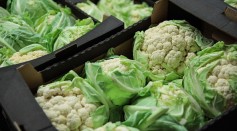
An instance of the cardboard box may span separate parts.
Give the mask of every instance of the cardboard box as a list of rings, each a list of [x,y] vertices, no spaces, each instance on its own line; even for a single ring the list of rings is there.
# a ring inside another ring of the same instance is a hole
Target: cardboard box
[[[170,19],[183,19],[187,20],[190,24],[198,28],[205,36],[214,40],[218,40],[220,39],[226,42],[230,42],[236,39],[226,34],[224,36],[220,35],[213,35],[213,33],[218,34],[222,34],[223,32],[208,23],[197,13],[183,9],[183,6],[178,2],[174,0],[161,0],[155,4],[153,14],[152,16],[139,22],[128,28],[100,42],[73,55],[73,56],[59,62],[54,63],[50,66],[45,67],[47,68],[38,69],[33,66],[29,64],[24,65],[16,69],[15,68],[11,68],[3,70],[0,69],[0,102],[5,115],[8,122],[14,129],[18,128],[26,130],[55,130],[51,123],[35,100],[34,98],[34,94],[40,85],[51,82],[51,81],[56,79],[71,70],[75,70],[76,72],[80,72],[83,65],[86,61],[92,61],[103,58],[108,50],[113,47],[115,48],[115,53],[118,55],[124,55],[128,57],[128,58],[132,58],[132,53],[133,39],[135,32],[148,29],[151,24],[157,24],[165,20]],[[225,121],[226,115],[230,116],[232,111],[226,111],[225,113],[216,119],[212,120],[209,125],[199,130],[206,130],[210,127],[219,123],[222,127],[226,127],[226,125],[220,124],[218,121],[220,120]],[[236,130],[237,126],[231,123],[232,124],[227,125],[232,129]],[[204,11],[208,8],[199,9]],[[219,129],[218,127],[213,129]],[[233,110],[236,112],[236,109]]]
[[[214,25],[218,25],[217,24],[222,22],[223,23],[222,25],[222,30],[228,32],[228,34],[229,34],[233,33],[233,37],[234,35],[236,38],[237,34],[236,32],[237,26],[236,27],[237,23],[237,8],[232,7],[226,3],[225,4],[224,0],[211,0],[205,1],[207,0],[202,0],[200,1],[208,3],[211,8],[215,7],[216,8],[219,10],[219,14],[218,17],[222,19],[220,21],[216,21],[216,19],[213,19],[212,21]],[[221,29],[221,26],[219,26],[220,27]]]
[[[134,3],[138,4],[144,2],[148,4],[149,6],[153,7],[154,3],[154,1],[152,0],[133,0],[134,2]],[[88,0],[69,0],[67,1],[74,5],[77,5],[75,4],[85,2]],[[100,1],[98,0],[89,0],[92,2],[96,4]],[[79,8],[77,9],[81,10],[83,13],[84,11]],[[108,17],[109,16],[104,16],[104,18]],[[92,15],[91,17],[93,17]]]
[[[60,49],[42,57],[26,62],[18,64],[8,67],[2,67],[5,68],[14,68],[27,63],[31,63],[34,67],[39,68],[43,68],[52,63],[59,61],[68,57],[72,54],[73,54],[90,46],[97,42],[101,41],[110,36],[122,30],[123,28],[123,22],[122,22],[116,18],[111,16],[101,23],[96,27],[89,32],[74,41]],[[90,17],[86,14],[70,3],[64,0],[54,0],[59,4],[69,7],[71,10],[73,15],[78,19],[82,19]],[[6,5],[6,0],[4,0],[3,4],[1,1],[1,5]],[[97,20],[93,19],[95,22],[99,22]]]

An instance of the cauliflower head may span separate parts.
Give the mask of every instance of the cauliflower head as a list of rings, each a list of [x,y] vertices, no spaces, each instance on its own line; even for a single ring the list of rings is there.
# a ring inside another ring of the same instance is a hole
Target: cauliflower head
[[[202,34],[194,27],[184,20],[168,20],[170,21],[165,21],[161,23],[157,26],[150,28],[144,32],[137,32],[135,36],[135,40],[134,44],[133,53],[134,59],[139,61],[146,65],[151,72],[156,75],[162,75],[169,79],[168,77],[174,77],[172,78],[182,76],[185,68],[188,62],[195,56],[196,56],[196,52],[212,44],[212,41],[202,36]]]
[[[94,62],[88,62],[85,64],[85,68],[86,78],[82,84],[86,86],[92,87],[101,92],[101,95],[105,96],[106,100],[110,107],[124,105],[130,101],[130,99],[134,97],[138,92],[142,90],[146,83],[146,78],[150,77],[149,76],[149,72],[146,69],[141,63],[134,60],[129,59],[124,56],[112,56],[112,57]],[[91,84],[86,84],[88,82]]]
[[[80,130],[89,129],[93,129],[102,125],[107,122],[108,116],[105,111],[107,111],[104,106],[99,103],[98,99],[92,100],[96,93],[97,92],[86,92],[84,88],[79,86],[77,81],[82,80],[75,72],[71,71],[63,77],[58,81],[45,85],[40,86],[38,90],[35,98],[38,103],[42,108],[45,113],[57,130],[62,131]],[[87,95],[92,95],[88,100]]]
[[[17,52],[13,53],[12,55],[7,58],[5,58],[5,60],[1,65],[2,67],[10,65],[17,64],[32,60],[43,56],[48,54],[48,52],[46,48],[39,44],[32,44],[23,48]]]
[[[59,35],[55,43],[54,44],[53,51],[57,50],[63,47],[73,41],[77,39],[85,34],[91,30],[96,26],[91,18],[86,18],[88,19],[78,20],[77,20],[75,25],[73,26],[69,26],[62,30],[62,31]]]
[[[124,125],[123,126],[120,122],[114,123],[109,122],[104,125],[104,126],[97,128],[94,130],[92,131],[139,131],[139,129],[138,129]]]
[[[198,55],[189,63],[188,67],[185,72],[184,81],[185,89],[193,95],[197,100],[210,117],[214,117],[218,115],[224,111],[236,105],[237,99],[237,70],[237,44],[225,45],[224,42],[217,42],[213,47],[207,48],[198,53]]]
[[[164,106],[169,108],[167,114],[173,118],[181,125],[185,127],[189,130],[194,130],[198,129],[204,125],[204,113],[203,111],[195,99],[184,90],[183,91],[182,80],[180,79],[181,80],[176,80],[164,85],[159,81],[152,82],[150,83],[152,87],[155,90],[152,90],[153,94],[155,94],[157,102],[157,106],[160,107]]]
[[[91,117],[90,116],[93,111],[95,111],[98,106],[94,104],[91,104],[86,101],[86,99],[79,88],[75,87],[70,90],[68,88],[71,84],[71,82],[63,81],[64,82],[60,82],[49,84],[50,85],[41,86],[38,90],[36,99],[39,104],[43,109],[46,114],[51,121],[54,126],[60,131],[81,130],[81,128],[93,128],[93,122]]]

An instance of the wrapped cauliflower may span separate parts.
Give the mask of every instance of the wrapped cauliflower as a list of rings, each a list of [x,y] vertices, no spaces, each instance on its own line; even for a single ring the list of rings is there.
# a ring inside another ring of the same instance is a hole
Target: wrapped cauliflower
[[[212,45],[212,41],[202,36],[202,34],[194,27],[184,20],[168,20],[170,21],[165,21],[161,23],[157,26],[150,28],[144,32],[143,31],[135,33],[135,40],[133,50],[133,56],[135,60],[139,61],[145,65],[155,76],[152,80],[163,79],[168,81],[182,77],[185,67],[189,63],[190,59],[196,56],[196,52],[200,51],[200,50]]]
[[[65,75],[58,81],[45,85],[40,86],[37,92],[36,96],[36,100],[42,108],[57,130],[62,131],[81,130],[79,131],[87,130],[91,130],[97,127],[101,126],[107,122],[109,117],[108,111],[108,106],[101,103],[100,100],[105,98],[98,93],[94,90],[86,91],[89,90],[84,87],[79,85],[78,82],[81,79],[75,72],[71,71]]]
[[[184,78],[184,87],[198,102],[205,112],[208,117],[213,118],[219,115],[224,111],[236,105],[237,101],[237,44],[225,45],[224,42],[218,42],[213,46],[205,49],[199,52],[197,56],[189,63],[185,71]]]

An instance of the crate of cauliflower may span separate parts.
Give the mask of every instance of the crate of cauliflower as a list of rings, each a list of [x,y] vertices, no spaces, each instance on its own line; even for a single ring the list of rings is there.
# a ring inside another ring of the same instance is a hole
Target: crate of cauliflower
[[[79,50],[75,50],[83,45],[83,48],[89,47],[90,44],[84,45],[93,40],[100,41],[104,39],[114,33],[121,30],[123,25],[120,21],[116,19],[111,17],[107,19],[103,22],[98,22],[82,12],[81,12],[73,5],[63,0],[34,0],[30,1],[26,0],[7,0],[6,8],[0,7],[0,67],[4,67],[12,65],[21,64],[25,62],[29,61],[45,56],[45,57],[37,62],[37,60],[32,63],[41,64],[42,63],[56,58],[56,56],[68,48],[68,46],[73,46],[75,52]],[[104,27],[110,26],[110,28],[106,28]],[[67,57],[65,54],[63,57]]]
[[[147,17],[151,16],[154,2],[150,0],[118,0],[120,1],[114,0],[71,0],[79,9],[85,12],[89,15],[101,22],[107,17],[112,15],[113,16],[124,22],[124,27],[126,28],[130,26]]]
[[[226,35],[222,36],[223,32],[210,25],[199,16],[194,15],[190,12],[184,10],[174,2],[166,0],[161,0],[155,4],[154,11],[151,18],[145,19],[144,22],[134,25],[99,43],[73,55],[73,56],[60,62],[57,62],[41,70],[38,70],[31,66],[27,65],[15,70],[17,77],[10,80],[17,80],[21,82],[21,86],[13,85],[9,82],[3,80],[8,79],[13,75],[0,77],[5,86],[11,88],[16,88],[18,92],[14,98],[12,98],[10,89],[4,93],[5,98],[0,96],[0,100],[8,99],[4,101],[0,101],[5,111],[15,123],[26,130],[33,129],[29,124],[25,123],[23,116],[28,113],[34,116],[40,113],[39,117],[31,118],[33,123],[41,123],[43,119],[47,123],[42,125],[42,129],[47,129],[63,131],[155,131],[159,130],[166,131],[182,131],[205,130],[215,125],[220,120],[224,120],[221,126],[227,129],[232,129],[236,128],[234,124],[227,126],[228,119],[224,119],[223,114],[231,115],[229,111],[235,109],[236,111],[237,97],[236,85],[237,73],[237,43],[234,43],[232,36]],[[17,105],[8,103],[14,103],[15,101],[20,101]],[[22,92],[28,88],[33,92],[28,91]],[[18,107],[20,111],[13,110]],[[25,99],[19,100],[20,96]],[[26,103],[27,107],[22,108]],[[178,12],[183,15],[177,15]],[[213,35],[213,32],[219,35]]]

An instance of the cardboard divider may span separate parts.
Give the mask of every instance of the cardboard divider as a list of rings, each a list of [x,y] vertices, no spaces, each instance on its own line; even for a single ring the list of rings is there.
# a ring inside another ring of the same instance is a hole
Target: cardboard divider
[[[24,131],[43,130],[49,130],[56,131],[56,129],[54,128],[49,120],[34,98],[34,96],[31,91],[29,85],[27,85],[26,81],[30,79],[36,79],[34,78],[27,77],[26,76],[24,80],[22,76],[23,76],[27,74],[27,72],[30,77],[30,70],[26,70],[27,68],[25,67],[21,71],[21,73],[16,69],[11,68],[7,69],[1,71],[0,80],[1,81],[0,88],[0,103],[2,110],[1,114],[4,116],[5,122],[7,122],[7,125],[4,125],[9,127],[9,130],[16,131],[20,130]],[[28,66],[28,69],[32,67]],[[35,77],[38,78],[40,77]]]
[[[231,20],[235,22],[237,22],[237,9],[235,9],[231,7],[227,7],[225,10],[225,15]]]
[[[153,10],[151,17],[151,22],[152,24],[156,24],[160,22],[165,20],[167,18],[168,8],[168,1],[166,0],[158,0],[160,1],[156,1],[154,5]]]
[[[18,70],[22,76],[22,77],[30,88],[33,93],[34,94],[35,94],[39,86],[42,85],[43,81],[42,75],[38,72],[35,69],[32,65],[28,63],[29,64],[26,64],[22,66],[19,67]]]
[[[208,1],[202,0],[197,1],[195,0],[177,0],[179,1],[174,0],[170,0],[173,4],[178,5],[186,11],[188,12],[199,19],[200,19],[208,25],[215,28],[215,30],[212,30],[211,34],[208,35],[215,37],[214,39],[219,40],[223,39],[225,42],[229,43],[233,43],[237,41],[237,30],[236,32],[237,27],[237,23],[228,19],[223,13],[224,13],[224,10],[220,10],[222,9],[220,7],[216,7],[207,2]],[[179,13],[177,12],[177,14],[181,14]],[[191,6],[194,5],[196,6]]]

